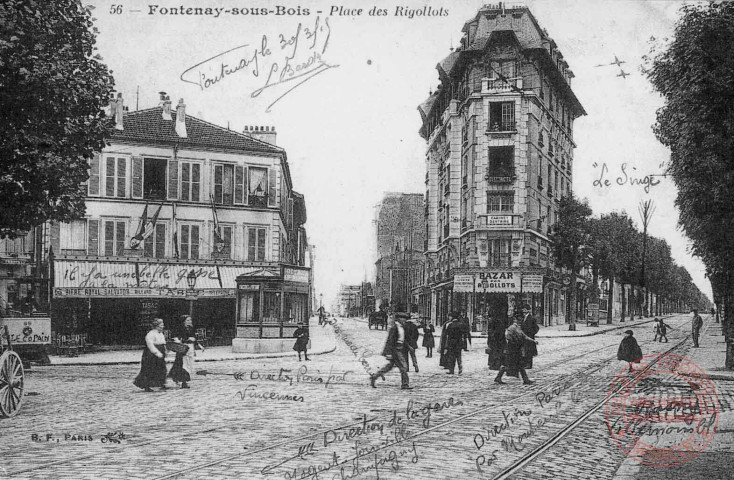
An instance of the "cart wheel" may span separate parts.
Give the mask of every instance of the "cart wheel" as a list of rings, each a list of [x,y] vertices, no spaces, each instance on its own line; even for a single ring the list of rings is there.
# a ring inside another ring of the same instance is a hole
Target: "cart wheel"
[[[21,360],[17,353],[9,350],[4,352],[0,358],[0,415],[6,417],[11,417],[17,414],[20,409],[23,398],[24,390],[24,371]]]

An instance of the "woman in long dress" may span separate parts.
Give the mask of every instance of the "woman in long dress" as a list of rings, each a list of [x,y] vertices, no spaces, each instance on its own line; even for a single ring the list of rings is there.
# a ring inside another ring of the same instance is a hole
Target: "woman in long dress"
[[[423,336],[422,346],[427,349],[427,358],[432,358],[432,351],[435,346],[435,340],[434,335],[435,329],[433,325],[424,323],[422,326],[424,331]]]
[[[183,389],[190,388],[188,382],[190,382],[194,372],[195,356],[195,351],[198,347],[202,352],[205,348],[196,341],[196,335],[191,316],[186,316],[182,328],[174,337],[174,341],[177,341],[189,347],[185,353],[177,353],[174,363],[168,375],[176,382],[180,382]]]
[[[134,380],[134,384],[147,392],[153,391],[151,387],[159,387],[165,390],[166,372],[166,365],[165,361],[166,347],[165,337],[163,333],[164,327],[163,319],[157,318],[152,321],[152,328],[145,337],[145,346],[143,350],[141,361],[141,369],[138,375]]]

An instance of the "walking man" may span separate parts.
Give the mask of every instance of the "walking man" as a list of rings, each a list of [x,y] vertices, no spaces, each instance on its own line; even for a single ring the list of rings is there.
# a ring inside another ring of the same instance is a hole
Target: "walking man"
[[[462,361],[462,349],[465,349],[466,335],[465,328],[462,322],[459,321],[456,314],[452,314],[451,321],[444,326],[445,340],[443,347],[443,351],[442,355],[446,358],[445,366],[448,370],[447,374],[454,374],[455,367],[458,363],[458,373],[461,374],[463,370]]]
[[[407,359],[408,370],[410,367],[410,361],[412,361],[416,373],[419,372],[416,355],[417,343],[420,333],[414,319],[412,319],[405,321],[405,328],[406,348],[408,356]]]
[[[532,341],[525,344],[523,365],[525,369],[532,369],[533,365],[533,357],[538,355],[537,347],[535,341],[535,337],[539,330],[539,326],[536,318],[531,315],[531,309],[529,304],[524,304],[522,307],[522,316],[521,329]]]
[[[376,388],[375,382],[378,377],[384,378],[384,374],[396,367],[399,369],[401,376],[401,389],[406,390],[413,389],[409,386],[408,367],[406,357],[406,336],[405,325],[406,321],[410,316],[406,313],[400,312],[395,314],[395,323],[390,327],[383,352],[383,355],[388,359],[388,363],[374,374],[370,375],[370,383],[373,388]]]
[[[517,377],[519,373],[525,385],[535,383],[529,379],[525,370],[523,363],[523,345],[527,342],[537,344],[537,341],[530,338],[522,331],[521,324],[521,317],[516,316],[513,323],[506,329],[505,334],[507,343],[505,349],[504,361],[494,381],[499,384],[504,384],[502,378],[505,373],[511,376]]]
[[[699,348],[699,340],[700,330],[703,325],[702,317],[698,314],[698,310],[693,308],[692,331],[692,339],[693,337],[694,348]]]

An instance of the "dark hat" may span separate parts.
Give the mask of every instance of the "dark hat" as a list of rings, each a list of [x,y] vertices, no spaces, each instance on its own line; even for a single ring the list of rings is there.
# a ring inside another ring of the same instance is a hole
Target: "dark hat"
[[[393,316],[397,319],[409,319],[410,317],[410,315],[408,313],[404,312],[398,312]]]
[[[626,334],[633,335],[633,331],[631,330],[626,330],[624,333]]]

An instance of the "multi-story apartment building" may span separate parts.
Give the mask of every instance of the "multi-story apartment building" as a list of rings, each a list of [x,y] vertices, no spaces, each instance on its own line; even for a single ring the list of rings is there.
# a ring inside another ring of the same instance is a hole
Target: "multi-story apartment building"
[[[70,223],[48,225],[47,239],[52,255],[52,320],[55,331],[88,333],[91,342],[102,344],[141,343],[151,317],[162,317],[172,329],[183,315],[192,311],[196,326],[225,343],[233,337],[285,337],[299,320],[308,320],[311,278],[307,266],[306,211],[304,197],[293,189],[286,152],[275,145],[276,129],[268,127],[248,127],[242,134],[187,115],[183,99],[172,112],[170,100],[163,94],[159,107],[133,112],[123,111],[121,99],[112,103],[117,128],[106,148],[92,160],[87,188],[86,217]]]
[[[490,315],[508,319],[518,301],[530,303],[535,313],[547,323],[563,322],[566,309],[566,284],[572,280],[554,267],[548,233],[558,217],[557,207],[560,197],[572,191],[573,143],[573,122],[586,113],[571,88],[573,74],[556,45],[526,7],[505,8],[500,4],[483,6],[464,26],[461,44],[437,65],[441,84],[419,108],[422,119],[421,135],[427,142],[426,165],[426,226],[427,284],[431,290],[431,319],[443,322],[452,309],[478,319]]]
[[[377,207],[376,222],[377,250],[375,289],[375,299],[378,304],[387,302],[395,310],[408,311],[412,304],[420,301],[419,291],[414,299],[412,290],[423,282],[411,282],[413,271],[422,271],[424,262],[423,250],[425,246],[424,208],[425,204],[423,194],[412,194],[387,192]]]

